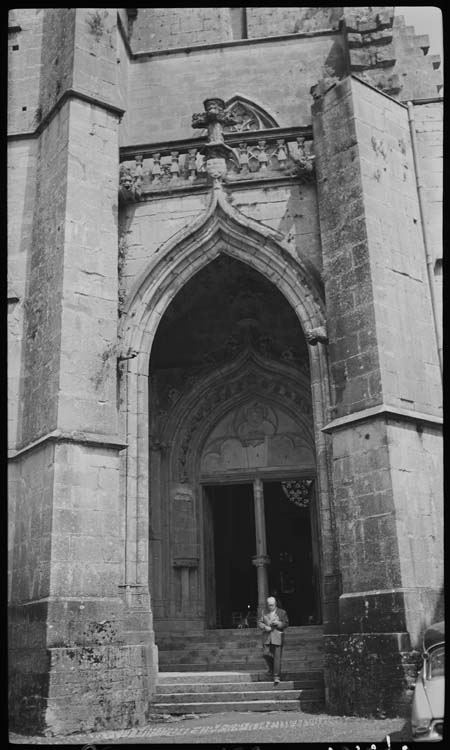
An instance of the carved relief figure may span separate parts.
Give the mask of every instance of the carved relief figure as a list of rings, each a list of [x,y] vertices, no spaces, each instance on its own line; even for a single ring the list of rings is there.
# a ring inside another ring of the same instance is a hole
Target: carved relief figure
[[[282,466],[312,468],[315,463],[314,455],[310,440],[288,414],[281,410],[276,410],[254,397],[238,409],[224,417],[212,432],[203,452],[201,471],[206,474],[236,469],[244,469]]]
[[[258,401],[253,401],[242,409],[238,413],[235,423],[236,432],[243,446],[255,446],[264,442],[266,437],[275,434],[277,425],[277,419],[273,410]]]

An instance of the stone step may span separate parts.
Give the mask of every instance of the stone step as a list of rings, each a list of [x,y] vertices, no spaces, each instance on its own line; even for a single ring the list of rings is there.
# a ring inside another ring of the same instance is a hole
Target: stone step
[[[186,670],[186,672],[217,672],[217,664],[193,663],[182,664],[178,663],[161,665],[159,666],[166,672],[178,672]],[[291,665],[289,664],[283,664],[282,669],[282,675],[287,679],[291,679],[290,674],[305,670],[306,671],[320,671],[324,666],[323,662],[312,662],[302,665],[297,662]],[[263,675],[265,671],[260,663],[256,664],[244,664],[241,662],[236,662],[225,665],[221,663],[220,667],[223,669],[229,669],[231,671],[245,670],[255,672],[261,672]]]
[[[207,672],[201,674],[197,671],[191,672],[159,672],[158,677],[158,688],[162,685],[171,685],[198,684],[201,679],[202,684],[214,685],[226,682],[236,684],[244,682],[263,682],[267,683],[267,678],[263,672],[242,672],[238,671],[234,672]],[[323,681],[323,673],[318,670],[316,671],[287,673],[283,672],[283,682],[306,680]]]
[[[246,654],[234,655],[225,653],[217,655],[203,654],[182,654],[165,653],[158,655],[160,668],[164,671],[173,665],[182,664],[205,664],[215,666],[215,672],[219,669],[222,671],[254,671],[258,672],[263,668],[265,663],[261,654]],[[287,665],[297,667],[297,671],[303,669],[307,668],[309,664],[317,664],[319,670],[322,666],[324,661],[324,654],[297,654],[295,657],[283,654],[282,666],[287,669]],[[309,669],[314,669],[314,667],[309,667]],[[231,665],[236,664],[235,668]]]
[[[250,642],[260,643],[262,638],[262,633],[259,631],[238,631],[227,636],[204,636],[198,635],[189,637],[170,635],[157,637],[156,642],[159,647],[185,647],[191,644],[197,644],[208,645],[210,644],[222,646],[236,644],[242,644],[244,648]],[[286,632],[286,642],[291,643],[300,644],[319,643],[323,641],[323,635],[320,633],[314,634]]]
[[[194,703],[238,701],[245,702],[251,701],[282,700],[299,700],[303,698],[307,700],[318,700],[323,696],[319,688],[312,689],[298,690],[287,689],[283,690],[274,689],[272,683],[269,683],[270,688],[263,691],[243,690],[239,692],[231,692],[227,691],[217,692],[190,692],[166,694],[160,695],[157,691],[155,698],[155,703],[168,702],[176,704],[181,703],[185,704],[190,703]]]
[[[247,711],[297,711],[301,710],[299,700],[277,700],[233,701],[203,702],[181,703],[152,703],[151,708],[152,712],[157,712],[173,714],[202,713],[224,713],[234,711],[246,712]]]
[[[156,638],[156,642],[159,646],[163,645],[178,646],[183,647],[192,643],[213,644],[227,645],[231,643],[240,643],[245,644],[251,641],[255,643],[260,643],[263,636],[261,632],[245,635],[230,635],[227,637],[222,636],[203,638],[201,636],[186,638],[170,635],[164,637]],[[320,643],[323,639],[323,635],[319,634],[315,635],[309,635],[305,633],[290,633],[289,630],[286,634],[286,641],[289,643]],[[242,634],[247,631],[241,631]]]
[[[250,628],[246,629],[220,629],[208,630],[185,634],[184,632],[180,633],[156,634],[156,641],[158,645],[166,642],[170,643],[179,641],[183,644],[192,641],[203,642],[228,642],[232,640],[246,640],[254,638],[261,638],[262,632],[257,628]],[[295,626],[290,628],[285,632],[291,640],[299,638],[306,640],[323,638],[323,626]]]
[[[220,652],[224,650],[229,650],[238,652],[249,651],[253,649],[261,649],[262,643],[261,638],[254,641],[245,640],[247,641],[237,642],[232,641],[225,643],[209,642],[211,643],[192,642],[183,644],[179,642],[171,644],[167,643],[157,644],[159,652],[184,651],[189,652],[191,651]],[[316,651],[323,651],[323,639],[318,639],[314,641],[308,640],[294,642],[287,640],[284,645],[284,651],[296,651],[302,649],[306,649]]]
[[[158,651],[159,655],[173,655],[177,657],[187,654],[218,656],[231,655],[237,658],[248,655],[257,654],[261,654],[262,650],[262,643],[250,644],[245,647],[238,647],[231,645],[223,647],[211,646],[191,646],[183,648],[164,648],[158,647]],[[323,644],[310,644],[297,646],[297,645],[290,644],[283,647],[283,655],[294,657],[300,654],[311,655],[320,655],[324,653],[324,649]]]
[[[184,639],[195,638],[202,638],[227,636],[234,635],[243,637],[256,632],[261,633],[260,629],[255,626],[250,628],[227,628],[223,629],[217,628],[193,631],[192,630],[187,633],[183,631],[174,631],[161,633],[159,637],[179,637]],[[306,625],[296,626],[290,625],[286,632],[293,633],[311,634],[312,635],[316,634],[323,635],[324,625]]]
[[[157,696],[169,694],[173,695],[178,694],[184,694],[188,692],[193,694],[204,693],[209,693],[214,694],[224,692],[262,692],[266,691],[272,687],[273,683],[266,681],[217,682],[208,684],[203,680],[181,683],[170,683],[158,684],[156,691]],[[276,689],[281,691],[292,690],[321,690],[323,686],[322,675],[318,672],[318,679],[310,679],[282,681]]]
[[[263,672],[246,672],[242,671],[230,672],[166,672],[159,672],[156,694],[150,705],[152,712],[175,714],[195,713],[210,713],[239,711],[300,710],[322,710],[324,703],[324,692],[323,675],[322,671],[296,672],[283,675],[283,680],[276,688]]]
[[[258,652],[249,654],[243,653],[241,654],[224,652],[219,654],[188,652],[187,653],[181,652],[174,653],[168,652],[159,653],[159,661],[160,665],[178,663],[183,664],[191,662],[198,663],[202,662],[215,664],[216,668],[228,669],[224,664],[236,663],[240,665],[240,669],[243,670],[243,665],[250,664],[256,664],[258,671],[264,664],[263,657],[260,650]],[[312,661],[322,663],[324,656],[322,653],[294,654],[287,654],[283,653],[283,664],[294,662],[303,665]]]

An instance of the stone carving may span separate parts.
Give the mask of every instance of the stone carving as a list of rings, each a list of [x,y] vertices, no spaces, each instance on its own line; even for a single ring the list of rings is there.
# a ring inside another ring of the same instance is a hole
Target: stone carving
[[[132,359],[138,356],[139,352],[131,348],[129,348],[126,352],[120,353],[118,354],[117,359],[120,361],[129,360],[127,359]]]
[[[169,145],[165,152],[151,151],[144,156],[136,155],[134,162],[130,160],[122,163],[121,172],[123,183],[120,190],[120,203],[126,203],[141,198],[150,192],[189,188],[193,183],[202,184],[208,176],[216,179],[223,178],[227,181],[235,181],[251,179],[266,179],[275,177],[300,178],[302,182],[311,182],[314,178],[314,158],[311,152],[311,136],[297,138],[298,129],[288,139],[276,137],[276,133],[258,141],[234,143],[230,148],[223,140],[224,129],[216,131],[215,123],[211,123],[212,137],[220,139],[216,141],[209,141],[199,149],[192,147],[181,147],[177,150],[171,150]],[[205,124],[205,120],[198,120],[198,127]],[[203,113],[194,117],[203,117]]]
[[[276,409],[259,399],[252,399],[243,406],[226,414],[213,430],[202,454],[201,471],[207,474],[239,469],[278,467],[311,467],[315,464],[312,446],[299,431],[298,426],[287,411]]]
[[[275,381],[262,371],[251,370],[238,379],[222,383],[209,391],[200,402],[184,431],[178,452],[179,482],[188,482],[187,459],[189,450],[196,432],[207,415],[211,414],[219,404],[223,403],[239,394],[260,392],[270,396],[281,397],[292,404],[297,412],[301,413],[308,417],[312,416],[312,407],[309,399],[305,398],[295,386],[289,383],[281,384]]]
[[[235,430],[243,446],[255,446],[263,442],[267,436],[273,435],[276,431],[277,427],[277,418],[275,412],[271,408],[256,400],[244,406],[237,414],[235,420]]]
[[[227,159],[237,163],[237,158],[233,150],[225,144],[223,136],[223,130],[225,125],[232,125],[236,122],[232,115],[225,113],[225,102],[219,98],[211,98],[204,101],[205,113],[195,113],[192,117],[192,128],[207,128],[207,142],[200,152],[205,156],[207,173],[216,181],[225,176],[227,171],[226,161]]]
[[[309,507],[310,501],[310,490],[313,480],[301,479],[300,480],[286,481],[282,481],[281,484],[284,494],[288,499],[299,507],[303,507],[304,508]]]
[[[278,127],[277,123],[269,116],[256,106],[239,99],[227,103],[226,111],[235,120],[234,124],[226,124],[225,129],[226,132],[234,132],[253,131],[262,129]]]
[[[315,100],[319,99],[325,95],[329,90],[335,86],[339,79],[333,76],[334,77],[326,77],[322,78],[319,82],[310,88],[310,93]]]
[[[276,156],[279,163],[280,169],[285,169],[288,157],[286,144],[284,139],[277,139]]]
[[[120,165],[119,182],[119,203],[125,204],[139,200],[141,193],[142,171],[142,167],[137,169],[134,175],[131,173],[131,169],[125,165]]]
[[[305,330],[305,335],[306,339],[309,344],[314,346],[318,343],[328,344],[328,337],[326,329],[323,325],[318,327]]]

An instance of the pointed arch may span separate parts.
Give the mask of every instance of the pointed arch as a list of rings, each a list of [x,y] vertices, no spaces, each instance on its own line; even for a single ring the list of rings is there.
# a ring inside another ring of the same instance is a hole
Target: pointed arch
[[[171,444],[171,475],[179,481],[183,481],[180,475],[181,465],[187,481],[198,473],[198,463],[207,438],[214,426],[227,414],[246,402],[250,397],[257,398],[276,409],[292,412],[292,417],[313,447],[314,435],[309,377],[289,364],[270,360],[251,349],[244,352],[228,364],[220,366],[205,377],[198,380],[180,396],[167,415],[160,437],[161,444]]]
[[[149,392],[148,385],[150,356],[154,337],[160,321],[171,301],[190,278],[222,253],[245,263],[271,281],[285,297],[295,312],[303,331],[325,325],[325,307],[322,283],[316,271],[279,232],[243,215],[230,204],[222,187],[216,184],[207,208],[199,217],[160,246],[146,269],[131,291],[119,331],[122,348],[135,350],[138,355],[123,362],[120,382],[120,421],[128,446],[123,455],[122,472],[126,521],[125,565],[125,587],[130,591],[149,591],[149,507],[150,491],[149,458],[150,450],[155,451],[154,458],[161,455],[162,445],[150,445],[149,430]],[[327,437],[322,431],[328,420],[330,396],[327,355],[325,345],[309,346],[311,400],[317,462],[317,483],[320,500],[320,525],[323,530],[322,565],[324,579],[335,576],[337,555],[332,527],[331,497],[329,487],[329,462]],[[324,618],[326,622],[326,602],[324,598]]]
[[[257,221],[245,216],[230,204],[221,186],[214,189],[209,206],[195,221],[175,234],[161,246],[150,263],[144,275],[140,277],[131,291],[125,311],[125,327],[120,332],[124,349],[132,349],[140,353],[139,372],[148,372],[151,344],[159,321],[173,298],[191,277],[221,254],[226,254],[249,265],[276,285],[295,311],[303,330],[325,325],[325,309],[322,283],[315,269],[308,260],[300,258],[294,247],[278,232]]]

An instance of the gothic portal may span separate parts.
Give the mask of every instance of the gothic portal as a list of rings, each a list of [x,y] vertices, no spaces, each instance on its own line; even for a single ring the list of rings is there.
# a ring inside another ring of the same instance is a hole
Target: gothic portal
[[[315,633],[324,709],[337,715],[408,715],[422,633],[443,613],[441,243],[442,96],[438,56],[428,54],[429,42],[390,7],[164,8],[27,8],[11,10],[9,21],[8,182],[8,408],[9,508],[8,516],[9,690],[11,730],[50,734],[145,725],[165,664],[176,664],[175,641],[234,638],[244,617],[251,628],[268,592],[287,608],[298,643],[291,660],[309,661],[307,633]]]
[[[149,563],[155,633],[186,628],[229,628],[235,626],[248,610],[255,615],[269,593],[277,592],[290,606],[293,625],[320,621],[320,553],[315,486],[316,472],[315,444],[308,351],[300,324],[285,298],[272,283],[246,265],[223,254],[203,269],[181,289],[164,314],[156,334],[150,361],[150,475],[155,478],[150,489],[150,550]],[[299,610],[300,595],[308,605]]]

